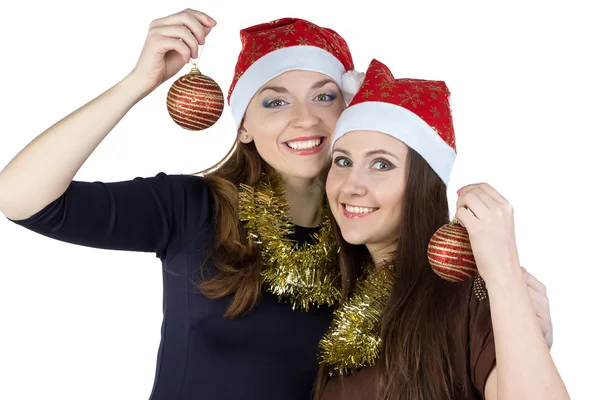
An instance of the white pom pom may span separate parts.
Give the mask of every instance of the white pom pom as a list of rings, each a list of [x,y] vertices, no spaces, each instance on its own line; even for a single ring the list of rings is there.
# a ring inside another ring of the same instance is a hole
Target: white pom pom
[[[359,72],[355,70],[351,70],[342,75],[342,86],[341,90],[344,98],[348,105],[358,91],[364,80],[365,76],[365,72]]]

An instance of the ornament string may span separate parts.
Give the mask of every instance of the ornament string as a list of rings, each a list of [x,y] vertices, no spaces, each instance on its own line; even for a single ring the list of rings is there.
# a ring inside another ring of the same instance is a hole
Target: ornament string
[[[197,64],[199,63],[204,47],[204,45],[198,47],[200,47],[200,49],[197,59],[196,57],[196,61],[193,60],[195,59],[191,59],[191,63],[193,67],[193,68],[198,69]]]

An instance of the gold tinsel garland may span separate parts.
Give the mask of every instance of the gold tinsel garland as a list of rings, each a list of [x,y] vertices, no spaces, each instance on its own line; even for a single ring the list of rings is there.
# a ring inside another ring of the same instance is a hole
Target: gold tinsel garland
[[[273,174],[264,174],[255,186],[241,184],[239,192],[239,219],[243,221],[251,239],[260,245],[264,282],[268,291],[291,303],[294,309],[299,308],[306,311],[311,305],[318,306],[326,304],[332,306],[338,302],[341,296],[339,288],[339,269],[337,263],[337,246],[326,208],[322,213],[322,220],[319,232],[314,235],[314,243],[300,245],[289,237],[294,231],[294,225],[289,218],[289,204],[285,196],[285,191],[278,177]]]
[[[347,375],[355,372],[362,367],[374,365],[381,349],[380,326],[385,306],[391,293],[393,282],[392,266],[387,266],[376,270],[371,266],[365,272],[366,277],[359,278],[354,292],[348,301],[339,307],[334,313],[334,319],[329,331],[320,341],[321,353],[321,363],[329,366],[330,374]]]

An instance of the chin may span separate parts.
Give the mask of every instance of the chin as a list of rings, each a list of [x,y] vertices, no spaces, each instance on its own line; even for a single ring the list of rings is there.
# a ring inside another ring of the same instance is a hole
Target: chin
[[[355,245],[362,245],[367,243],[368,241],[368,237],[362,232],[354,231],[356,230],[348,231],[344,232],[344,230],[341,230],[342,236],[344,240],[350,244]]]
[[[325,170],[326,166],[324,163],[319,169],[318,164],[307,165],[307,163],[303,163],[296,168],[290,168],[288,172],[289,175],[299,178],[312,179],[321,176]]]

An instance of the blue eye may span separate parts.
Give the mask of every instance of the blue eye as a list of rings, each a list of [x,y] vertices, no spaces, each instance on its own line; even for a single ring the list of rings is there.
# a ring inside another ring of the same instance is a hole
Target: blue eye
[[[351,161],[346,157],[340,156],[339,156],[335,158],[334,163],[336,165],[340,167],[348,167],[352,165]]]
[[[263,101],[262,105],[266,108],[274,108],[283,106],[286,104],[287,104],[284,100],[277,98],[273,99],[267,99]]]
[[[385,160],[378,160],[374,162],[373,165],[377,170],[388,170],[393,168],[394,166],[389,162]]]
[[[330,92],[328,93],[322,93],[316,96],[315,99],[317,101],[321,102],[332,101],[336,99],[337,97],[336,93]]]

